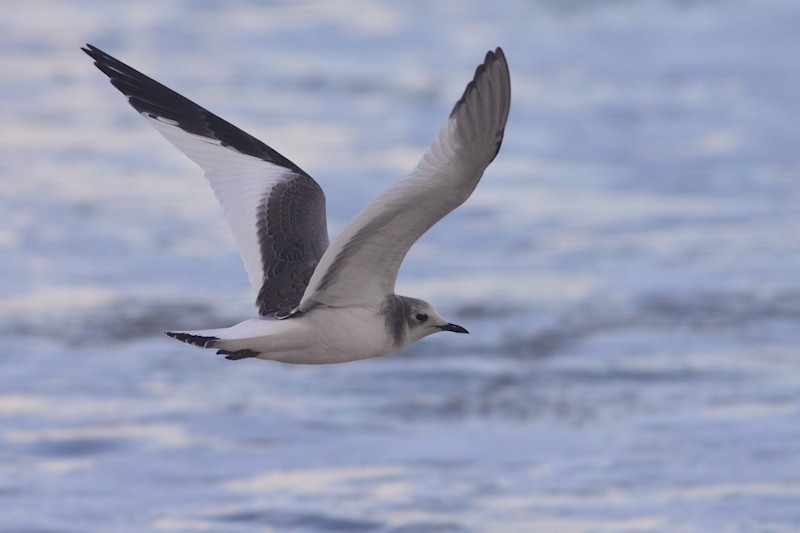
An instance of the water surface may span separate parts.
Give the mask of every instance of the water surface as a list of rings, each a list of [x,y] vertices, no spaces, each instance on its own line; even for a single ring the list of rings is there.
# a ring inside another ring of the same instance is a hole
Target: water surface
[[[793,2],[508,2],[501,7],[473,1],[432,7],[425,3],[166,3],[147,0],[124,6],[92,2],[8,4],[0,21],[0,117],[0,334],[0,529],[4,531],[331,531],[788,532],[800,530],[800,151],[799,10]],[[85,42],[96,44],[264,140],[312,174],[326,191],[332,236],[369,200],[414,166],[487,50],[502,44],[512,69],[513,103],[503,149],[470,200],[417,243],[401,271],[398,292],[428,299],[449,319],[470,329],[471,336],[436,335],[389,357],[337,366],[294,367],[260,361],[232,362],[165,338],[161,330],[223,326],[253,315],[253,296],[219,208],[200,171],[146,125],[77,48]]]

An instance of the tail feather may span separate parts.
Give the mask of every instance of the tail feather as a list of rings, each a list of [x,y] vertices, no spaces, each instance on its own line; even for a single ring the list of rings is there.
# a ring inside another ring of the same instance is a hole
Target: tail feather
[[[191,344],[199,347],[208,348],[212,348],[215,342],[221,340],[219,337],[197,335],[183,332],[163,332],[167,335],[177,340]]]
[[[238,360],[248,358],[253,358],[257,357],[260,353],[249,349],[244,349],[233,351],[221,349],[217,351],[217,354],[225,355],[227,360]]]
[[[296,328],[295,321],[285,320],[276,320],[272,318],[259,318],[244,321],[231,327],[225,328],[183,331],[164,331],[165,334],[177,340],[200,347],[217,349],[219,354],[224,355],[233,360],[259,357],[267,350],[281,351],[286,348],[292,349],[296,342],[291,335],[287,337],[288,341],[279,334]]]

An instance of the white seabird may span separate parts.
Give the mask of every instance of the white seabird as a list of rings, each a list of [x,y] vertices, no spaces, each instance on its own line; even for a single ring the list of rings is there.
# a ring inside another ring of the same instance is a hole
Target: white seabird
[[[215,349],[229,359],[255,358],[301,364],[338,363],[386,355],[437,331],[468,332],[462,327],[448,322],[425,301],[394,294],[396,275],[407,252],[423,233],[468,198],[500,148],[510,105],[510,81],[507,63],[501,48],[488,53],[425,155],[408,175],[369,203],[329,246],[323,191],[312,178],[292,162],[262,142],[168,88],[91,45],[82,48],[136,110],[171,143],[203,168],[227,219],[254,290],[259,316],[227,328],[165,333],[171,337],[201,347]]]

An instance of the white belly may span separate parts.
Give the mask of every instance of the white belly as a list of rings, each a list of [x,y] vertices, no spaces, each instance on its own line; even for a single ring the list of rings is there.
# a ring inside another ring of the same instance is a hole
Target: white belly
[[[249,350],[259,353],[258,358],[298,364],[319,364],[338,363],[380,356],[397,349],[387,332],[385,322],[381,316],[366,308],[335,308],[319,307],[297,317],[279,320],[269,318],[248,320],[225,330],[218,330],[219,341],[215,342],[214,347],[232,351]]]

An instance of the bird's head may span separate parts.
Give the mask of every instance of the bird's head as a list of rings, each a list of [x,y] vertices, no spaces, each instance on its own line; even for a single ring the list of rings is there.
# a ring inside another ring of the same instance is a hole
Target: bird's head
[[[403,344],[407,345],[431,334],[443,331],[448,331],[458,333],[469,333],[466,329],[461,326],[452,323],[444,319],[428,302],[418,299],[401,296],[394,312],[397,323],[394,330],[397,337],[402,337]],[[402,323],[399,322],[402,316]]]

